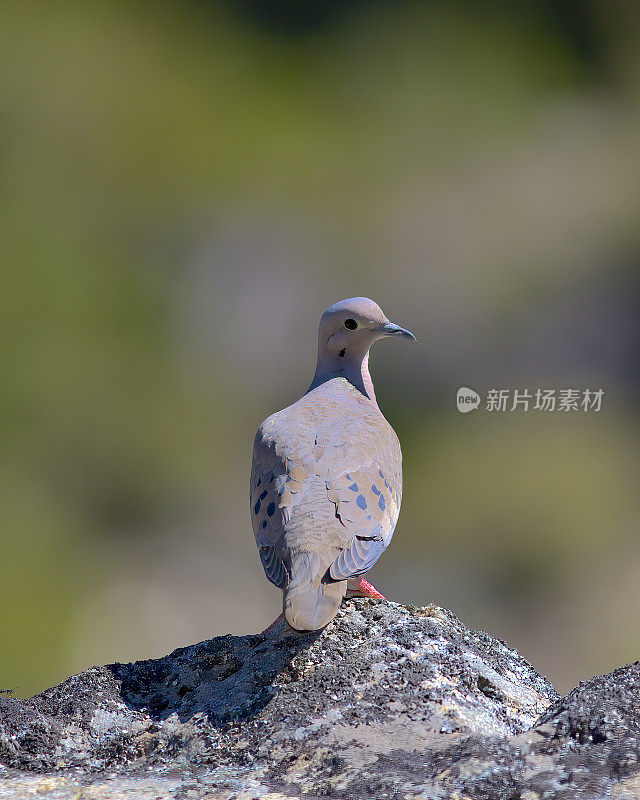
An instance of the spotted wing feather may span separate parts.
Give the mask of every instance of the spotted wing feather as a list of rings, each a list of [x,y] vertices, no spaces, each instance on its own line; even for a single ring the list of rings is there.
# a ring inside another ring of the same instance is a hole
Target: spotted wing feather
[[[382,554],[391,540],[398,517],[401,499],[401,471],[387,464],[386,474],[381,465],[382,459],[377,459],[338,477],[332,484],[332,490],[337,499],[336,512],[350,532],[350,542],[330,566],[330,575],[335,580],[344,580],[362,575],[370,570]],[[386,476],[391,471],[393,475]]]
[[[258,431],[254,444],[250,489],[250,500],[252,524],[262,563],[268,579],[283,590],[289,582],[291,570],[290,554],[285,542],[285,532],[294,507],[303,502],[308,474],[300,462],[300,458],[292,459],[291,454],[296,451],[296,442],[303,442],[301,432],[294,427],[281,433],[277,441],[265,434],[264,424]]]

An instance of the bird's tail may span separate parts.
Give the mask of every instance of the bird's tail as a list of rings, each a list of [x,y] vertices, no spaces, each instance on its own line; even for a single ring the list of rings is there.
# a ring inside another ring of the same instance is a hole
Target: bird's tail
[[[322,582],[328,566],[316,553],[302,552],[293,556],[291,564],[291,577],[283,595],[283,607],[284,615],[289,625],[296,630],[318,630],[326,626],[336,614],[347,589],[347,581]]]

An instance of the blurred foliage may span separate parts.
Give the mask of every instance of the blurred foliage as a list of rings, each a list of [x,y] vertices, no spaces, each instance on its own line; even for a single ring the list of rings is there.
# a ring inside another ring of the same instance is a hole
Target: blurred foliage
[[[110,2],[5,3],[0,11],[0,238],[4,271],[0,296],[0,486],[2,637],[0,684],[25,695],[95,661],[145,657],[199,637],[267,624],[279,604],[262,575],[253,550],[245,494],[251,439],[259,420],[303,391],[312,373],[316,319],[326,305],[346,295],[370,294],[423,341],[410,355],[383,344],[373,358],[381,404],[401,434],[406,458],[405,502],[396,538],[376,572],[394,599],[449,603],[460,615],[509,639],[562,685],[637,655],[640,631],[620,621],[629,596],[596,584],[599,570],[639,570],[633,555],[637,522],[638,342],[640,134],[637,6],[631,2],[402,2]],[[601,417],[453,416],[457,385],[563,385],[573,377],[581,385],[606,385],[607,399]],[[598,650],[584,621],[595,613],[577,587],[608,597]],[[569,640],[578,663],[563,663],[560,654]]]

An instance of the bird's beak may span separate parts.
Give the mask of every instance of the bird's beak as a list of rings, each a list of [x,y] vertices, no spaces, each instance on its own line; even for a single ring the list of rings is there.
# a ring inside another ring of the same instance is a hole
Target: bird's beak
[[[398,336],[415,341],[417,341],[415,336],[408,330],[392,322],[387,322],[380,328],[380,332],[385,336]]]

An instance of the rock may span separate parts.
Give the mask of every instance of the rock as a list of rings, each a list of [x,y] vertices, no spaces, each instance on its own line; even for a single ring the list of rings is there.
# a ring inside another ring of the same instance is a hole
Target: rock
[[[640,736],[640,714],[631,713],[630,703],[637,702],[640,697],[640,662],[637,661],[603,676],[597,676],[581,683],[564,697],[555,701],[548,709],[542,718],[541,723],[547,722],[554,724],[556,736],[570,737],[581,743],[599,743],[608,741],[621,740]]]
[[[53,798],[125,796],[129,798],[296,798],[449,798],[469,796],[477,800],[602,797],[615,786],[619,799],[639,797],[639,716],[628,705],[639,700],[640,677],[637,664],[585,683],[564,698],[517,653],[489,635],[466,628],[452,613],[436,607],[415,608],[363,599],[346,601],[336,618],[324,631],[299,635],[281,623],[264,636],[217,637],[154,660],[92,668],[29,700],[0,699],[0,799],[35,794]]]

